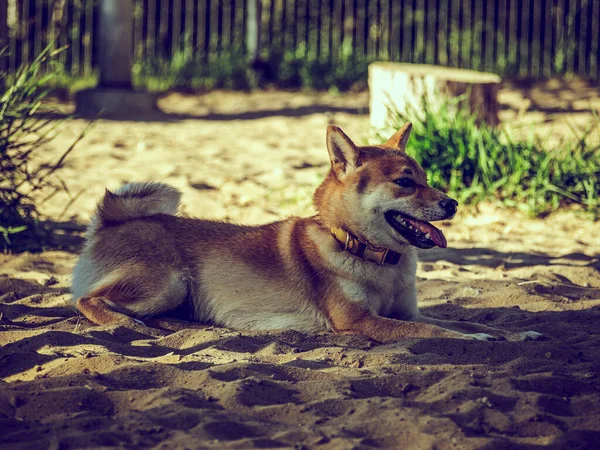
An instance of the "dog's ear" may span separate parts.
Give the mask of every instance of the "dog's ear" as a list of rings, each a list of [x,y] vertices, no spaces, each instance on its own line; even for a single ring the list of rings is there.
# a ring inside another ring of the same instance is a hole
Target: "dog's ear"
[[[339,127],[331,125],[327,129],[327,147],[329,154],[332,168],[337,178],[341,180],[348,174],[353,171],[362,164],[360,157],[360,151],[352,141]]]
[[[412,126],[411,122],[408,122],[390,138],[388,140],[385,145],[404,152],[409,139]]]

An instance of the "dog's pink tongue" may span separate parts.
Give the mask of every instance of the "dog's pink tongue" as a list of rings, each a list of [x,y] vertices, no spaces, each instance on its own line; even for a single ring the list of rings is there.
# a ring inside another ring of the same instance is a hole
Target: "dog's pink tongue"
[[[447,248],[447,241],[442,231],[437,228],[428,222],[415,220],[408,220],[413,226],[421,231],[421,232],[426,234],[429,233],[432,241],[440,248]]]

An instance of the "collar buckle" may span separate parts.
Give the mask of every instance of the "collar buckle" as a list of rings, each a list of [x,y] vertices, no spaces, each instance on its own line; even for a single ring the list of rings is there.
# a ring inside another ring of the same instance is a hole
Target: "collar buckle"
[[[397,264],[400,258],[401,254],[390,249],[389,248],[379,247],[369,243],[367,239],[362,239],[343,229],[335,227],[332,227],[330,231],[335,239],[343,246],[343,250],[347,251],[353,255],[374,263],[381,265],[388,264],[393,265]]]

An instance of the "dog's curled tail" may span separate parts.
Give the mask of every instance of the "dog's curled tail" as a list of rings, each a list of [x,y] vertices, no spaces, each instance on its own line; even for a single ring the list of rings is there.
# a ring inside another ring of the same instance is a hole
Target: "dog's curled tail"
[[[120,223],[137,218],[159,214],[175,215],[179,207],[181,192],[175,188],[162,183],[146,182],[148,183],[132,183],[124,185],[113,193],[107,190],[103,198],[99,203],[87,231],[89,238],[102,226]]]

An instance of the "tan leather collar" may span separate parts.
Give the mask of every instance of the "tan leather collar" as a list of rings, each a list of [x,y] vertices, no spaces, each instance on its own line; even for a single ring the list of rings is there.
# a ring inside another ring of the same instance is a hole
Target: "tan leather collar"
[[[363,240],[340,228],[332,227],[330,230],[332,234],[344,250],[367,261],[374,262],[380,265],[386,264],[395,265],[400,261],[401,254],[390,249],[375,246],[367,241]]]

